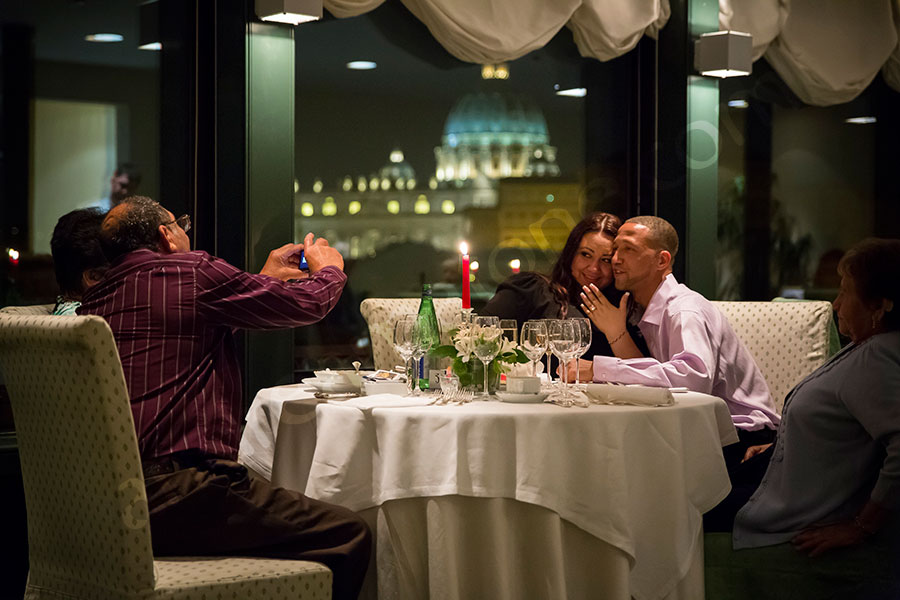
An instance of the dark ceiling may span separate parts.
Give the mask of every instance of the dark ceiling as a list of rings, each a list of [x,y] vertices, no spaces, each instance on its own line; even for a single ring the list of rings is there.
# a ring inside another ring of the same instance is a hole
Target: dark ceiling
[[[423,25],[397,0],[389,0],[365,16],[338,20],[327,15],[323,21],[301,25],[295,29],[298,82],[306,79],[331,88],[366,93],[374,89],[401,90],[411,95],[434,98],[436,94],[455,97],[480,85],[480,66],[464,63],[446,52]],[[142,2],[130,0],[0,0],[0,18],[5,23],[24,23],[34,26],[36,60],[40,60],[150,69],[158,68],[159,53],[137,49],[139,28],[138,7]],[[545,49],[530,54],[511,65],[510,87],[536,97],[553,94],[553,84],[569,87],[577,86],[580,76],[578,55],[567,29],[563,29]],[[96,43],[85,41],[84,36],[94,33],[120,33],[125,41],[118,43]],[[348,62],[360,59],[375,60],[379,65],[375,71],[350,71],[343,66]]]

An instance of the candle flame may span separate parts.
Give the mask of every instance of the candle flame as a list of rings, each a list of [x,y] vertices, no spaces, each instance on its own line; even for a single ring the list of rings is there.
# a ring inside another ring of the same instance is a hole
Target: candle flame
[[[468,254],[468,244],[464,241],[459,244],[459,249],[461,254],[465,255]]]

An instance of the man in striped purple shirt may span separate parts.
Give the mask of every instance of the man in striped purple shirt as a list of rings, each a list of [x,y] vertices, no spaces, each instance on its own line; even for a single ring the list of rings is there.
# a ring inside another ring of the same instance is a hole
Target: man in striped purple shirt
[[[101,227],[100,243],[111,264],[103,280],[86,292],[78,313],[104,316],[113,331],[126,379],[143,464],[150,514],[153,545],[155,555],[236,554],[292,558],[322,562],[334,571],[334,598],[356,598],[368,564],[370,532],[353,511],[307,498],[248,476],[246,469],[236,462],[242,417],[241,378],[233,337],[235,329],[275,329],[305,325],[319,321],[334,307],[346,283],[341,253],[309,233],[302,244],[287,244],[271,252],[260,274],[249,274],[201,251],[191,251],[187,232],[191,222],[186,216],[177,218],[150,198],[132,196],[110,210]],[[298,270],[301,249],[305,252],[309,273]]]

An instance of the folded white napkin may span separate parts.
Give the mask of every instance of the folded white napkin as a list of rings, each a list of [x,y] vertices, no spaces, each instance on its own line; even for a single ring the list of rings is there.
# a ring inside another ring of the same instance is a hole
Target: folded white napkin
[[[668,406],[675,403],[672,393],[669,389],[636,385],[618,385],[603,383],[587,383],[586,393],[593,398],[603,403],[640,405],[638,406]]]
[[[375,408],[400,407],[408,407],[425,406],[429,404],[434,400],[434,396],[400,396],[392,394],[378,394],[374,395],[352,398],[341,401],[331,401],[328,403],[338,404],[342,406],[349,406],[357,408],[362,411],[369,411]]]

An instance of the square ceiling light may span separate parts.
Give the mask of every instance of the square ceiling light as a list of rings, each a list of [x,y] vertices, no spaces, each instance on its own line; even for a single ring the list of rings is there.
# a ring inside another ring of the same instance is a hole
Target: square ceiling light
[[[722,78],[728,77],[749,75],[752,71],[752,36],[748,33],[732,31],[719,31],[703,34],[695,41],[694,50],[694,68],[703,75]]]
[[[255,8],[257,16],[263,21],[285,23],[293,25],[321,19],[323,15],[323,7],[322,0],[255,0]]]

